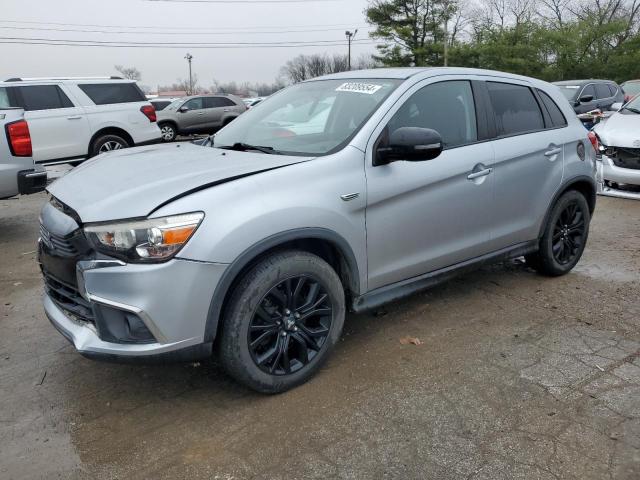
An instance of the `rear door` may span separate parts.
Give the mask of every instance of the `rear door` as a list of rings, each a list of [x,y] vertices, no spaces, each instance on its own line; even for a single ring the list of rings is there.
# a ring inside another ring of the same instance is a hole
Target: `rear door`
[[[90,137],[90,131],[87,117],[83,109],[74,104],[60,85],[28,85],[17,87],[19,100],[25,111],[24,118],[28,121],[32,142],[33,156],[35,163],[85,157],[87,155],[88,141]]]
[[[223,117],[225,113],[229,111],[228,108],[224,101],[226,99],[222,97],[205,97],[205,106],[207,109],[207,126],[212,129],[216,128],[222,125]]]
[[[508,80],[503,82],[491,81],[486,82],[489,103],[498,138],[493,142],[495,150],[495,200],[492,217],[493,229],[493,249],[497,250],[533,240],[537,238],[542,220],[552,198],[561,184],[564,170],[564,143],[568,142],[566,122],[562,113],[552,99],[547,98],[554,106],[554,116],[559,116],[557,128],[552,122],[551,116],[544,105],[541,95],[548,97],[544,92],[540,93],[525,82]]]

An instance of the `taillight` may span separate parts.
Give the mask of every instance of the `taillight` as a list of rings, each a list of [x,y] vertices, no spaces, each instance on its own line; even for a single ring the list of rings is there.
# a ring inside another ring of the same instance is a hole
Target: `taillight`
[[[145,105],[140,108],[140,110],[152,123],[157,121],[156,111],[154,107],[151,105]]]
[[[599,141],[597,136],[594,131],[589,131],[588,133],[588,137],[596,153],[599,154]]]
[[[20,120],[15,122],[7,124],[5,127],[10,149],[13,156],[22,157],[28,157],[32,156],[32,144],[28,125],[25,120]]]

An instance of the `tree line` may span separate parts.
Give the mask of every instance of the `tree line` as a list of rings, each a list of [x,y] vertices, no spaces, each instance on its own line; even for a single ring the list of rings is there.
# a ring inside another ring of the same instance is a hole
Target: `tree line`
[[[640,0],[372,0],[365,12],[368,21],[374,28],[371,36],[381,42],[375,59],[385,66],[440,66],[445,65],[495,69],[550,80],[603,77],[619,81],[640,77]]]

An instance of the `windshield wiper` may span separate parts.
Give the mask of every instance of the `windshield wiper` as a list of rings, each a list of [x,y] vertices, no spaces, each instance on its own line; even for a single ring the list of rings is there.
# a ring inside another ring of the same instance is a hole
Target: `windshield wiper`
[[[274,155],[282,155],[282,153],[272,147],[266,146],[258,146],[240,142],[239,142],[229,146],[222,146],[216,147],[222,149],[240,151],[252,151],[250,150],[258,151],[262,153]]]
[[[640,114],[640,109],[638,109],[631,107],[625,107],[627,106],[623,107],[623,110],[627,110],[637,114]]]

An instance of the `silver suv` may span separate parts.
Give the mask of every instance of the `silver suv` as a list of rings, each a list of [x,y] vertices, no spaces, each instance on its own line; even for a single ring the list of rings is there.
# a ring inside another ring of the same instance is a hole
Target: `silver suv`
[[[263,392],[280,392],[304,382],[321,366],[340,337],[347,310],[359,312],[405,296],[480,264],[521,256],[540,273],[553,276],[569,273],[583,254],[595,205],[595,152],[585,130],[556,86],[534,79],[496,72],[455,68],[377,70],[341,73],[294,85],[269,98],[202,144],[173,144],[105,154],[74,170],[48,188],[53,197],[43,208],[39,259],[46,283],[45,310],[52,323],[85,356],[118,360],[191,359],[218,355],[226,370],[241,383]]]
[[[211,133],[225,126],[247,110],[246,106],[241,99],[232,95],[198,95],[178,99],[157,113],[158,124],[161,131],[163,141],[168,142],[172,141],[180,134],[203,133]]]

